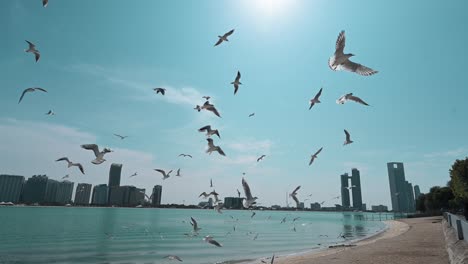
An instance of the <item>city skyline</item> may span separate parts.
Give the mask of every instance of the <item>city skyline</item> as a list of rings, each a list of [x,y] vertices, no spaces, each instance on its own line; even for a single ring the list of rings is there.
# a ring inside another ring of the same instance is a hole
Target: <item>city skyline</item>
[[[98,184],[106,183],[110,163],[123,163],[121,185],[132,185],[149,190],[160,183],[164,188],[163,203],[198,203],[197,194],[208,189],[211,177],[222,197],[235,197],[244,171],[252,189],[264,204],[284,204],[284,198],[276,193],[285,193],[300,184],[305,192],[314,194],[313,201],[321,201],[339,195],[339,191],[327,186],[339,186],[339,175],[353,166],[361,171],[366,203],[390,205],[390,190],[381,183],[387,180],[386,163],[391,160],[404,161],[408,180],[419,183],[422,193],[435,185],[445,185],[450,165],[468,152],[468,145],[461,143],[468,125],[459,121],[464,115],[466,91],[458,87],[463,81],[463,61],[453,60],[466,42],[464,34],[446,29],[463,23],[467,3],[460,2],[450,5],[428,2],[416,21],[411,11],[420,8],[416,2],[403,11],[399,5],[367,2],[369,10],[387,10],[379,19],[350,3],[313,3],[297,1],[275,10],[288,19],[278,20],[256,8],[247,6],[247,1],[202,3],[188,7],[178,2],[158,2],[136,3],[129,7],[125,1],[116,2],[111,11],[106,3],[96,2],[93,7],[75,2],[57,2],[42,13],[25,1],[8,1],[0,11],[0,20],[5,27],[5,41],[0,44],[3,54],[0,69],[3,73],[0,120],[0,155],[2,173],[27,176],[45,174],[56,181],[69,173],[71,181]],[[332,72],[327,65],[328,57],[333,53],[337,34],[346,29],[347,49],[356,53],[359,60],[379,70],[379,74],[365,78],[345,72]],[[215,140],[225,151],[227,156],[207,155],[205,136],[196,129],[209,124],[219,129],[223,138]],[[111,147],[115,151],[106,155],[106,161],[99,165],[91,164],[92,152],[81,149],[80,145],[90,143]],[[207,94],[221,111],[222,118],[192,109]],[[350,104],[338,105],[334,101],[347,92],[358,92],[372,107]],[[41,52],[41,60],[36,64],[25,50],[25,39],[33,41]],[[30,86],[43,86],[49,93],[29,95],[18,105],[21,91]],[[73,16],[62,22],[63,9],[86,14],[92,27],[83,28],[82,18]],[[155,168],[181,170],[182,177],[162,180]],[[64,156],[83,164],[86,175],[81,175],[77,168],[53,161]],[[308,100],[323,86],[322,102],[308,111]],[[228,43],[213,47],[218,35],[236,29]],[[243,84],[234,98],[230,84],[240,70]],[[401,67],[403,60],[416,57],[423,59],[414,68]],[[348,129],[355,142],[343,148],[343,129]],[[308,166],[310,155],[323,146],[323,150],[312,165]],[[172,13],[176,12],[181,18],[169,27],[165,26]],[[333,23],[318,23],[330,13],[337,15]],[[167,87],[166,95],[154,94],[154,87]],[[214,9],[234,11],[228,15],[205,11]],[[434,67],[433,60],[445,63],[451,67]],[[79,44],[76,40],[76,31],[87,42]],[[191,154],[193,159],[178,157],[181,152]],[[399,11],[402,17],[395,22],[393,14]],[[304,10],[321,10],[312,16]],[[255,162],[260,155],[267,155],[261,162]],[[120,140],[114,133],[129,136]],[[123,39],[120,29],[130,34]],[[111,24],[120,31],[107,30]],[[49,25],[32,29],[30,25]],[[53,109],[55,116],[44,114]],[[128,17],[130,24],[121,18]],[[136,171],[138,176],[129,178]],[[269,100],[260,101],[267,95]]]

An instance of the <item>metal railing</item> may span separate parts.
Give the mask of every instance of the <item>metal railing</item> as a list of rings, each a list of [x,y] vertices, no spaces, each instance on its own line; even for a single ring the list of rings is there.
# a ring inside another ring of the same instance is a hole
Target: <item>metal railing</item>
[[[468,241],[468,223],[464,218],[463,216],[456,215],[449,213],[445,212],[443,215],[445,220],[447,221],[448,225],[456,230],[457,234],[459,240],[464,240]]]

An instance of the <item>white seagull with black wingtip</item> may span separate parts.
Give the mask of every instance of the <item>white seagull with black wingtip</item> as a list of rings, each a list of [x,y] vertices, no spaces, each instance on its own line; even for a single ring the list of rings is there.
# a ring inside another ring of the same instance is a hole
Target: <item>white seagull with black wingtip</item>
[[[26,93],[38,91],[46,92],[47,94],[47,90],[44,89],[39,87],[36,87],[32,88],[28,88],[23,91],[21,96],[18,102],[18,104],[21,102]]]
[[[318,156],[317,155],[322,151],[323,147],[321,147],[315,154],[311,155],[311,160],[310,158],[309,166],[311,165]]]
[[[170,177],[170,173],[173,171],[171,170],[166,173],[164,170],[160,169],[154,169],[155,171],[160,172],[163,176],[163,180],[164,180]]]
[[[39,50],[37,50],[35,45],[29,41],[28,40],[24,40],[28,43],[29,46],[28,49],[25,50],[25,52],[29,53],[33,53],[35,56],[35,60],[37,63],[40,58],[40,54]]]
[[[335,51],[334,56],[330,57],[328,63],[330,68],[334,71],[340,70],[344,70],[352,72],[365,76],[369,76],[378,73],[378,71],[376,71],[363,65],[353,62],[348,59],[355,55],[351,53],[349,54],[344,54],[345,40],[345,31],[341,31],[337,39],[335,47]]]
[[[83,173],[81,174],[85,174],[84,171],[83,166],[79,163],[74,163],[70,161],[67,157],[63,157],[58,159],[57,158],[56,162],[61,161],[66,161],[68,164],[68,168],[72,167],[70,166],[75,166],[79,168],[79,170]]]
[[[112,150],[108,148],[105,148],[101,151],[99,151],[99,149],[98,145],[94,144],[84,144],[80,146],[83,147],[81,148],[88,150],[92,150],[94,153],[96,158],[90,162],[97,165],[104,163],[102,162],[106,161],[103,156],[107,153],[113,152],[112,151]]]
[[[314,98],[310,100],[310,104],[309,111],[315,104],[320,103],[322,102],[319,99],[320,95],[321,97],[322,89],[324,88],[321,88],[317,94],[316,94]]]
[[[207,148],[206,153],[209,153],[211,156],[211,154],[213,151],[217,151],[220,155],[226,156],[222,149],[220,148],[222,147],[216,146],[214,145],[213,140],[214,139],[208,138],[207,137],[208,145],[208,150]]]
[[[237,75],[234,81],[230,83],[233,84],[234,88],[234,96],[237,92],[240,84],[241,85],[243,84],[240,82],[241,74],[239,70],[237,73]]]
[[[245,180],[246,179],[242,178],[242,184],[246,198],[244,199],[243,200],[243,204],[244,208],[248,208],[255,204],[256,204],[257,197],[254,197],[252,196],[250,188],[248,184]]]
[[[353,143],[353,141],[351,140],[349,132],[345,129],[344,128],[344,132],[346,136],[346,137],[345,141],[343,145],[347,145]]]
[[[219,139],[220,137],[220,135],[218,130],[216,129],[212,129],[210,125],[207,125],[203,127],[198,130],[200,132],[206,132],[206,136],[209,137],[211,137],[213,135],[217,135]]]
[[[339,104],[343,104],[347,102],[349,100],[354,101],[354,102],[368,106],[370,106],[367,103],[360,98],[356,96],[353,95],[353,93],[349,93],[342,96],[336,101],[338,105]]]

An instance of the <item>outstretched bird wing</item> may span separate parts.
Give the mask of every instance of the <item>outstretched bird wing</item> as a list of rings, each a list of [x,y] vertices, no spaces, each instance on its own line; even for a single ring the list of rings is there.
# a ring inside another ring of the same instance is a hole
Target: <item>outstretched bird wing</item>
[[[335,56],[338,55],[338,56],[343,55],[344,55],[345,39],[345,31],[341,31],[339,34],[339,35],[336,42],[335,52]]]
[[[56,162],[61,161],[65,161],[70,162],[70,161],[67,157],[64,157],[57,159]]]
[[[199,132],[210,131],[211,130],[211,126],[209,125],[207,125],[203,127],[198,130]]]
[[[242,178],[242,184],[244,191],[245,194],[247,199],[250,200],[253,198],[251,192],[250,188],[248,184],[245,180],[246,179]]]
[[[81,148],[88,150],[92,150],[97,158],[100,154],[100,153],[98,145],[94,144],[85,144],[80,146],[83,147]]]
[[[365,66],[358,63],[353,62],[349,60],[346,61],[346,62],[339,66],[340,67],[345,70],[359,74],[359,75],[368,76],[378,73],[378,71],[377,71]]]
[[[350,136],[349,132],[345,129],[344,131],[346,136],[346,141],[350,141]]]
[[[368,106],[368,104],[360,98],[355,96],[351,96],[353,95],[349,96],[349,100],[351,100],[358,103]]]
[[[231,30],[223,35],[223,37],[227,37],[233,34],[234,30],[233,28],[232,30]]]

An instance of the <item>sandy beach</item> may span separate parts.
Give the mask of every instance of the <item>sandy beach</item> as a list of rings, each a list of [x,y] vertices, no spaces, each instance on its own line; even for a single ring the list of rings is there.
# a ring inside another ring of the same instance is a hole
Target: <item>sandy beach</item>
[[[429,217],[427,218],[403,219],[396,221],[387,221],[388,229],[384,232],[377,235],[360,241],[356,243],[349,243],[357,246],[342,248],[337,248],[313,253],[282,257],[275,259],[275,263],[302,264],[348,264],[352,263],[369,264],[403,264],[421,263],[430,264],[445,264],[449,263],[448,255],[445,246],[445,241],[442,229],[441,217]]]

